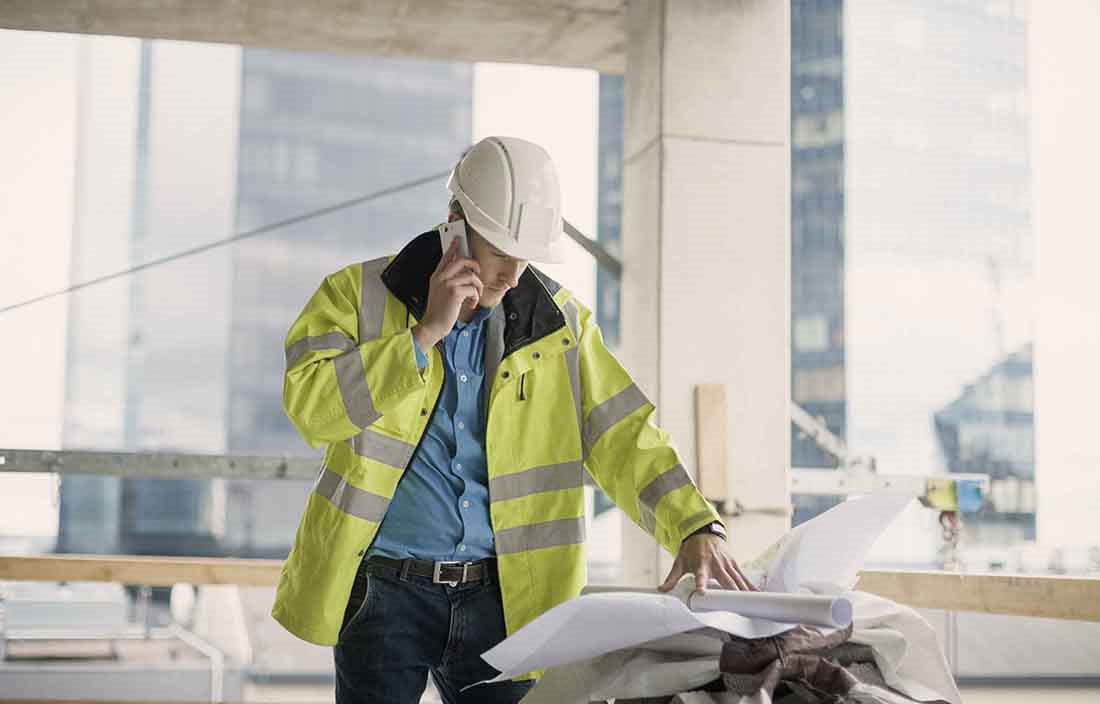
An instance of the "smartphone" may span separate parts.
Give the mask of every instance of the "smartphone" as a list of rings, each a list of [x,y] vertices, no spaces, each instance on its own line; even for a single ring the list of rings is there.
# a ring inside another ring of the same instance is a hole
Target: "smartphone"
[[[439,229],[441,239],[442,253],[446,254],[453,240],[457,238],[459,240],[458,251],[461,256],[468,258],[470,257],[468,242],[465,224],[465,220],[459,219],[441,225]]]

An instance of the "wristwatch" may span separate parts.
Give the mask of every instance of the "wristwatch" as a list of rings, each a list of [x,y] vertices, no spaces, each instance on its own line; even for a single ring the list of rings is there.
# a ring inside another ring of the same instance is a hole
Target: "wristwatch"
[[[690,534],[687,537],[703,534],[709,534],[716,535],[725,540],[727,539],[727,534],[724,526],[721,522],[715,521],[703,526]]]

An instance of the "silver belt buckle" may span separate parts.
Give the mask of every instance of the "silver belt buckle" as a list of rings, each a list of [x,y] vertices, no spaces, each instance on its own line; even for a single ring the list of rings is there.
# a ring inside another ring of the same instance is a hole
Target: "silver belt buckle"
[[[462,580],[465,581],[467,565],[456,561],[439,561],[434,563],[433,572],[433,583],[447,584],[453,587],[457,586],[459,582],[455,581],[441,580],[440,576],[442,567],[446,566],[463,564],[463,569]]]

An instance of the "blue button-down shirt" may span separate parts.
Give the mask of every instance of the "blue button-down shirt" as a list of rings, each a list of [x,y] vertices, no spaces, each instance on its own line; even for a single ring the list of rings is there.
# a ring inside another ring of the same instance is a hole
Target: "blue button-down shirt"
[[[495,555],[494,538],[490,520],[484,418],[483,387],[485,334],[491,309],[479,308],[468,323],[458,321],[443,341],[446,377],[439,401],[418,448],[398,485],[378,534],[368,554],[401,559],[411,557],[429,560],[477,560]],[[427,357],[413,339],[418,364],[422,369],[427,363]]]

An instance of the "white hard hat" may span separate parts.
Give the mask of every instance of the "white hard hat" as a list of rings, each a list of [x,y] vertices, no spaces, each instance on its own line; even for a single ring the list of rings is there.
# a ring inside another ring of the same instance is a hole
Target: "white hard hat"
[[[487,137],[469,149],[452,171],[446,186],[462,206],[465,219],[470,227],[503,252],[516,258],[553,264],[562,261],[561,247],[563,240],[559,182],[555,168],[547,152],[541,147],[529,141],[511,137]]]

